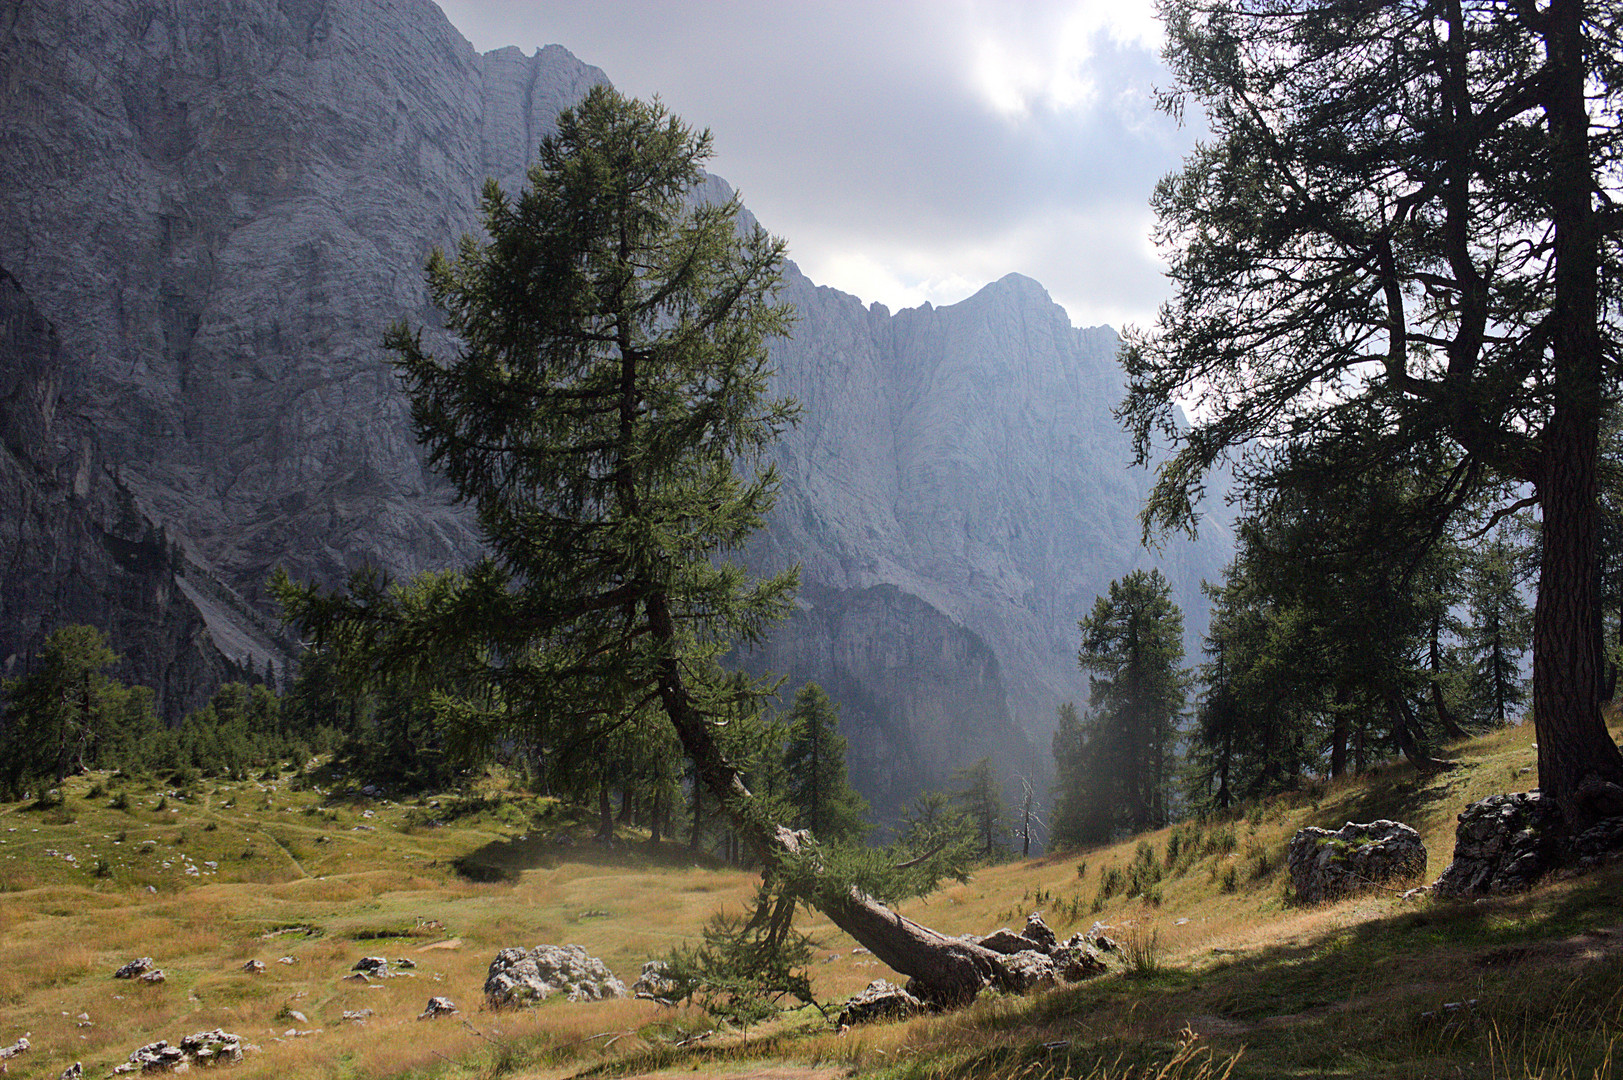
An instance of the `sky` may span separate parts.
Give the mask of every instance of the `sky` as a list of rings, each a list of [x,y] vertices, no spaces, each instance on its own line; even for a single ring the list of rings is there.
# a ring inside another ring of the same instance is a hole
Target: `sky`
[[[515,44],[527,52],[556,43],[604,71],[619,90],[643,98],[658,95],[674,113],[714,134],[716,153],[708,168],[731,183],[764,226],[788,241],[791,257],[813,281],[898,308],[953,303],[1012,271],[1038,279],[1077,325],[1147,326],[1170,291],[1150,235],[1149,198],[1157,178],[1177,167],[1196,135],[1155,110],[1155,92],[1172,81],[1157,59],[1161,36],[1151,0],[872,0],[866,3],[769,0],[438,0],[452,23],[482,51]]]

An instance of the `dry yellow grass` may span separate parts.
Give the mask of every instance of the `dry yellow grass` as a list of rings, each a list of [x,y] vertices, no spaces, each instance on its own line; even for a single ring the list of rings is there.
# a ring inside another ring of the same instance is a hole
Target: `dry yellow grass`
[[[681,848],[561,846],[541,841],[563,825],[556,807],[534,799],[430,828],[431,808],[375,804],[323,807],[320,796],[267,783],[223,784],[155,810],[161,792],[133,791],[131,812],[83,797],[94,776],[67,785],[72,823],[51,824],[21,804],[0,810],[0,1045],[28,1032],[36,1050],[12,1062],[13,1075],[54,1076],[76,1059],[101,1074],[140,1044],[219,1025],[261,1046],[233,1075],[249,1077],[568,1076],[599,1063],[723,1076],[768,1068],[923,1076],[965,1044],[1007,1051],[1012,1069],[1038,1068],[1019,1049],[1052,1038],[1140,1039],[1163,1065],[1175,1051],[1178,1027],[1242,1030],[1256,1021],[1223,1018],[1247,1011],[1216,1003],[1126,1006],[1109,1022],[1072,1016],[1063,992],[1047,1004],[990,1000],[960,1014],[837,1034],[813,1014],[794,1016],[740,1036],[721,1034],[683,1051],[674,1043],[712,1025],[700,1015],[639,1002],[545,1005],[523,1012],[483,1012],[480,989],[495,951],[513,945],[580,943],[630,983],[644,963],[690,937],[720,908],[738,910],[753,894],[756,876],[695,861]],[[1370,923],[1410,909],[1385,894],[1314,909],[1286,905],[1282,848],[1296,827],[1395,815],[1419,829],[1431,854],[1428,878],[1447,865],[1455,813],[1470,799],[1533,784],[1532,731],[1512,728],[1461,747],[1471,766],[1424,782],[1404,766],[1271,801],[1230,821],[1179,832],[1202,853],[1175,862],[1160,886],[1160,904],[1115,895],[1094,909],[1102,877],[1130,865],[1144,843],[1165,870],[1171,829],[1102,848],[983,868],[969,880],[903,906],[907,914],[944,931],[985,933],[1039,909],[1062,936],[1101,920],[1124,936],[1130,923],[1153,929],[1165,960],[1183,973],[1222,972],[1246,957],[1333,951]],[[802,919],[819,946],[811,973],[820,1000],[839,999],[890,973],[821,918]],[[419,965],[409,975],[369,986],[343,978],[364,955],[411,958]],[[158,987],[113,981],[111,970],[136,955],[152,955],[170,978]],[[430,995],[448,995],[463,1008],[459,1019],[416,1021]],[[452,865],[468,857],[499,871],[500,882],[470,883]],[[364,1025],[343,1021],[344,1010],[373,1010]],[[1183,1075],[1212,1075],[1220,1054]],[[268,964],[261,976],[241,971],[250,958]],[[93,874],[97,857],[109,861],[108,877]],[[1232,849],[1207,840],[1232,831]],[[1555,885],[1544,902],[1557,903],[1567,885]],[[1132,996],[1127,984],[1098,993]],[[1459,972],[1439,971],[1439,987]]]

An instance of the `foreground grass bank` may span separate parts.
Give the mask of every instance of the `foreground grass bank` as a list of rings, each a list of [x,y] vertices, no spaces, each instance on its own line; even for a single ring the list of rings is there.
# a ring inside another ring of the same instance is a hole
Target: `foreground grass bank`
[[[1394,816],[1422,831],[1435,878],[1450,857],[1454,814],[1471,799],[1531,784],[1531,731],[1513,728],[1455,748],[1463,767],[1425,779],[1398,765],[1370,777],[1285,796],[1222,821],[1176,827],[1110,847],[987,868],[904,909],[943,931],[984,933],[1039,909],[1062,936],[1101,920],[1138,949],[1136,969],[1030,998],[989,997],[960,1013],[838,1032],[813,1008],[743,1033],[720,1030],[701,1013],[638,1002],[546,1005],[523,1012],[482,1012],[480,988],[493,953],[505,946],[579,942],[630,983],[643,963],[692,936],[718,907],[742,907],[754,880],[675,846],[626,842],[606,851],[584,839],[590,830],[551,801],[499,790],[399,804],[334,789],[296,790],[290,774],[198,786],[185,793],[96,775],[70,781],[58,806],[0,806],[0,1045],[27,1033],[34,1049],[11,1062],[13,1075],[55,1076],[76,1059],[101,1076],[139,1044],[219,1026],[261,1046],[232,1075],[285,1077],[681,1075],[880,1076],[892,1078],[1151,1075],[1182,1055],[1168,1076],[1585,1077],[1611,1075],[1623,1032],[1623,871],[1551,883],[1530,895],[1471,904],[1405,901],[1386,893],[1315,909],[1291,905],[1285,886],[1283,844],[1299,826]],[[812,974],[818,998],[832,1002],[889,973],[826,923],[807,921],[820,946]],[[414,960],[408,974],[371,986],[344,978],[364,954]],[[133,956],[152,956],[169,977],[153,986],[112,980],[111,971]],[[450,996],[463,1010],[458,1018],[417,1022],[429,995]],[[242,970],[254,958],[267,963],[263,975]]]

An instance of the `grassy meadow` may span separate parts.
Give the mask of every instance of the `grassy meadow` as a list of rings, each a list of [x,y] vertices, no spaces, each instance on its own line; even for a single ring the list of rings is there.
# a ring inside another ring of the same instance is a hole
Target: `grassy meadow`
[[[633,833],[609,850],[589,842],[593,822],[492,780],[472,793],[395,803],[327,789],[295,790],[292,773],[195,786],[186,792],[95,774],[70,780],[59,803],[0,805],[0,1046],[27,1034],[33,1049],[9,1062],[12,1075],[54,1077],[75,1060],[102,1077],[140,1044],[221,1026],[260,1047],[231,1073],[245,1077],[528,1077],[673,1075],[798,1080],[853,1075],[888,1077],[1594,1077],[1623,1071],[1623,867],[1551,883],[1525,896],[1458,905],[1381,893],[1324,907],[1293,906],[1284,887],[1283,847],[1297,827],[1392,816],[1421,830],[1434,879],[1451,857],[1454,816],[1469,800],[1533,784],[1531,728],[1512,728],[1452,748],[1462,767],[1427,779],[1398,764],[1361,778],[1278,797],[1223,821],[1177,826],[1109,847],[990,866],[903,909],[941,931],[985,933],[1039,910],[1062,937],[1101,920],[1134,956],[1126,971],[1024,999],[991,994],[962,1012],[839,1032],[814,1008],[741,1032],[720,1029],[700,1011],[636,1001],[572,1004],[555,1000],[525,1011],[486,1012],[480,992],[490,960],[503,946],[580,943],[630,984],[644,963],[693,936],[716,909],[744,905],[755,879],[670,843],[655,851]],[[819,1000],[833,1003],[890,973],[824,921],[802,917],[820,945],[811,974]],[[344,978],[368,954],[414,960],[416,968],[371,986]],[[118,965],[150,955],[168,978],[155,986],[111,978]],[[451,997],[461,1016],[418,1022],[431,995]]]

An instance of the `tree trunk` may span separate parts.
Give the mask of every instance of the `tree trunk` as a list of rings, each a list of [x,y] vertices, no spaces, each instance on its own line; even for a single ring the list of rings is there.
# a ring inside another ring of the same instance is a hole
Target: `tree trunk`
[[[1539,781],[1542,792],[1556,801],[1570,829],[1577,831],[1612,810],[1623,783],[1623,755],[1606,731],[1599,700],[1604,654],[1599,614],[1597,464],[1604,372],[1598,301],[1600,227],[1591,201],[1595,183],[1589,143],[1590,122],[1585,97],[1584,6],[1581,0],[1552,0],[1545,17],[1546,70],[1542,97],[1550,134],[1556,297],[1551,314],[1555,404],[1542,441],[1537,487],[1543,521],[1540,579],[1534,618],[1533,711],[1539,746]]]
[[[1008,972],[999,953],[934,931],[897,913],[853,887],[833,896],[817,890],[805,899],[890,968],[911,978],[910,990],[923,999],[945,1006],[964,1003],[989,984],[1009,985]],[[694,705],[677,661],[668,657],[657,663],[658,689],[661,705],[694,767],[696,782],[709,789],[744,841],[768,870],[779,857],[799,855],[801,835],[769,820],[764,809],[723,752],[709,723]],[[650,627],[657,641],[674,641],[675,629],[664,597],[655,593],[647,602]]]
[[[605,780],[600,783],[599,792],[599,829],[596,837],[597,841],[604,843],[612,842],[614,831],[614,820],[611,807],[609,783]]]

